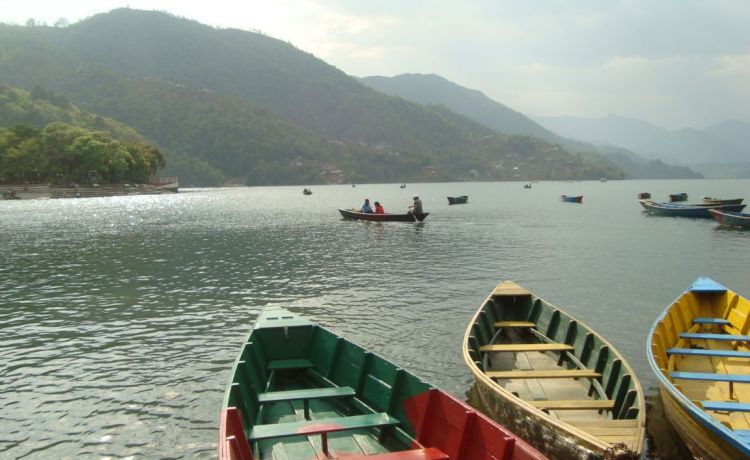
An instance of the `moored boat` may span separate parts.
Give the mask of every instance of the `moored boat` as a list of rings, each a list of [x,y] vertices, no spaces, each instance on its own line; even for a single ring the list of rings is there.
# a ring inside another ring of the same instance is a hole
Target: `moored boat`
[[[561,195],[561,201],[566,202],[571,202],[582,203],[583,197],[582,195],[575,196],[565,195]]]
[[[312,191],[308,188],[304,188],[303,190],[303,194],[306,195],[311,195],[312,193]]]
[[[369,213],[365,213],[355,210],[338,209],[339,211],[345,219],[365,220],[372,221],[378,221],[382,222],[387,221],[410,222],[422,222],[430,213],[409,213],[409,212],[402,214],[386,213],[382,214]]]
[[[723,211],[715,209],[710,209],[709,211],[711,215],[721,226],[743,228],[750,228],[750,213],[733,212]]]
[[[283,308],[269,306],[259,316],[234,365],[221,412],[218,454],[220,460],[345,458],[351,460],[468,460],[475,459],[542,460],[544,456],[510,432],[469,406],[374,353],[370,352]]]
[[[637,194],[639,200],[640,199],[649,199],[651,198],[651,194],[648,192],[642,192]]]
[[[683,201],[687,201],[688,197],[688,194],[683,192],[684,193],[671,194],[669,195],[671,203],[672,202]]]
[[[747,206],[743,204],[733,205],[709,205],[705,204],[697,205],[678,204],[668,203],[658,203],[651,200],[638,200],[643,208],[653,214],[665,216],[704,218],[711,218],[710,210],[712,209],[721,211],[736,212],[742,211]]]
[[[741,204],[744,199],[742,198],[723,199],[719,198],[705,197],[705,196],[701,198],[704,204],[715,205],[726,205]]]
[[[449,205],[460,204],[464,204],[468,202],[468,196],[464,195],[465,196],[461,196],[453,197],[449,196],[447,197]]]
[[[511,281],[505,281],[497,286],[477,311],[467,329],[463,341],[463,358],[475,378],[474,393],[479,409],[526,440],[548,456],[555,459],[638,458],[645,435],[645,405],[641,386],[633,370],[611,344],[581,322]]]
[[[658,316],[648,335],[647,356],[650,365],[658,380],[659,391],[667,418],[695,457],[709,459],[734,459],[750,457],[750,424],[747,414],[750,410],[750,387],[741,384],[750,383],[750,352],[748,330],[750,305],[749,301],[709,278],[700,277]]]

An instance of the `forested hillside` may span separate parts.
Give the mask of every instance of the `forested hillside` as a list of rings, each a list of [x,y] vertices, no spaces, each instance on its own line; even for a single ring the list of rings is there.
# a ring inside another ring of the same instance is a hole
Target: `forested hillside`
[[[109,117],[134,128],[163,149],[170,171],[189,178],[187,183],[210,185],[217,183],[280,184],[356,181],[485,179],[490,180],[521,179],[622,177],[622,173],[614,164],[569,153],[556,146],[532,137],[503,135],[445,108],[427,107],[374,91],[330,65],[279,40],[251,32],[217,29],[161,13],[123,9],[96,16],[65,28],[0,26],[0,81],[28,90],[37,87],[60,94],[86,111]]]

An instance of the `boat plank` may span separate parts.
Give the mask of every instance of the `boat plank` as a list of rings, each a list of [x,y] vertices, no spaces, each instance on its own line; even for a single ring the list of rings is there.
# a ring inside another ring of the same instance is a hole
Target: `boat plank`
[[[546,351],[570,351],[574,349],[573,346],[566,344],[554,343],[550,344],[542,343],[534,343],[530,344],[501,344],[485,345],[480,347],[480,352],[524,352],[537,351],[541,352]]]
[[[555,400],[533,401],[526,401],[535,407],[543,409],[560,410],[610,410],[614,408],[615,400],[600,400],[590,399],[588,400]]]
[[[601,373],[588,369],[555,369],[551,370],[526,370],[504,371],[489,371],[485,373],[489,378],[509,379],[542,378],[596,378],[601,377]]]
[[[499,321],[494,323],[495,328],[533,328],[537,325],[532,322],[522,321]]]
[[[347,456],[346,460],[449,460],[450,458],[447,454],[436,448],[428,448],[424,449],[414,449],[406,451],[402,451],[371,455],[357,456]]]

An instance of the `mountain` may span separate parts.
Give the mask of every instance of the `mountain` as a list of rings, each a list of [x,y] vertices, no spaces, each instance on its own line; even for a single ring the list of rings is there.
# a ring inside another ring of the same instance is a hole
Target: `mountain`
[[[612,163],[570,154],[534,137],[501,134],[443,107],[428,107],[377,92],[325,62],[282,41],[247,31],[218,29],[162,13],[119,9],[64,28],[0,26],[0,81],[28,90],[36,86],[62,94],[82,109],[129,124],[164,149],[168,164],[172,153],[202,161],[224,174],[221,180],[254,184],[405,180],[513,179],[519,171],[504,166],[521,160],[528,167],[523,179],[616,177],[623,174]]]
[[[562,117],[538,117],[537,121],[547,128],[564,136],[596,143],[603,143],[622,146],[642,156],[653,159],[660,159],[689,166],[695,166],[709,164],[735,164],[750,163],[750,146],[747,142],[747,122],[728,122],[703,130],[689,128],[673,131],[669,131],[646,122],[612,115],[602,118]]]
[[[466,88],[437,75],[405,74],[392,77],[376,76],[365,77],[360,79],[365,84],[384,93],[422,104],[444,106],[455,112],[466,116],[498,132],[535,136],[573,152],[595,152],[604,155],[631,178],[689,178],[702,177],[688,168],[682,167],[673,167],[660,161],[648,160],[625,149],[606,145],[594,145],[588,142],[563,137],[549,130],[522,114],[488,97],[480,91]],[[604,138],[597,142],[605,142]]]

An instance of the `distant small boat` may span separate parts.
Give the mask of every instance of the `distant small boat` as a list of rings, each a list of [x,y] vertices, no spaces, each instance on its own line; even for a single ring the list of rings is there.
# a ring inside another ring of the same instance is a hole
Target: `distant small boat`
[[[218,460],[288,459],[455,460],[486,459],[519,460],[545,460],[544,456],[517,436],[460,400],[424,381],[407,370],[286,309],[270,306],[262,311],[233,366],[220,417]]]
[[[643,446],[646,413],[643,391],[636,375],[623,356],[599,334],[577,319],[511,281],[503,281],[493,290],[474,315],[465,332],[462,347],[464,360],[475,379],[473,393],[478,408],[502,425],[507,426],[549,457],[557,459],[638,459]]]
[[[714,219],[722,226],[729,227],[746,228],[750,228],[750,214],[746,213],[723,211],[715,209],[709,209],[709,212]]]
[[[723,460],[750,459],[749,425],[746,415],[750,410],[747,388],[750,377],[748,341],[748,315],[750,301],[709,278],[700,277],[658,316],[649,332],[647,342],[647,357],[650,367],[657,378],[664,413],[695,458]]]
[[[600,182],[607,182],[607,178],[600,178]]]
[[[451,197],[449,196],[447,197],[449,205],[460,204],[464,204],[468,202],[468,196],[464,195],[464,196]]]
[[[531,184],[527,183],[528,184],[525,184],[523,188],[526,189],[530,189],[532,188]]]
[[[565,202],[569,202],[582,203],[583,197],[583,195],[575,196],[561,195],[561,201]]]
[[[637,194],[639,200],[640,199],[649,199],[651,198],[651,194],[648,192],[642,192]]]
[[[356,184],[352,183],[351,185],[353,188],[356,187]]]
[[[688,197],[688,193],[678,193],[676,194],[671,194],[669,195],[670,199],[671,202],[686,201],[687,201]]]
[[[430,213],[413,214],[411,213],[397,214],[387,213],[383,214],[369,213],[365,213],[355,210],[338,209],[344,219],[364,220],[371,221],[378,221],[382,222],[386,221],[411,222],[423,221]]]
[[[312,192],[309,188],[305,188],[304,190],[303,188],[303,194],[306,195],[311,195],[312,193]]]
[[[703,196],[702,200],[704,204],[717,205],[723,205],[742,204],[743,198],[724,199],[708,197]]]
[[[704,204],[700,205],[678,204],[668,203],[658,203],[651,200],[638,200],[643,208],[653,214],[665,216],[682,217],[707,218],[711,218],[710,210],[714,209],[722,211],[739,212],[745,208],[745,204],[735,205],[708,205]]]
[[[401,188],[403,189],[407,187],[406,184],[401,184],[400,187]]]

